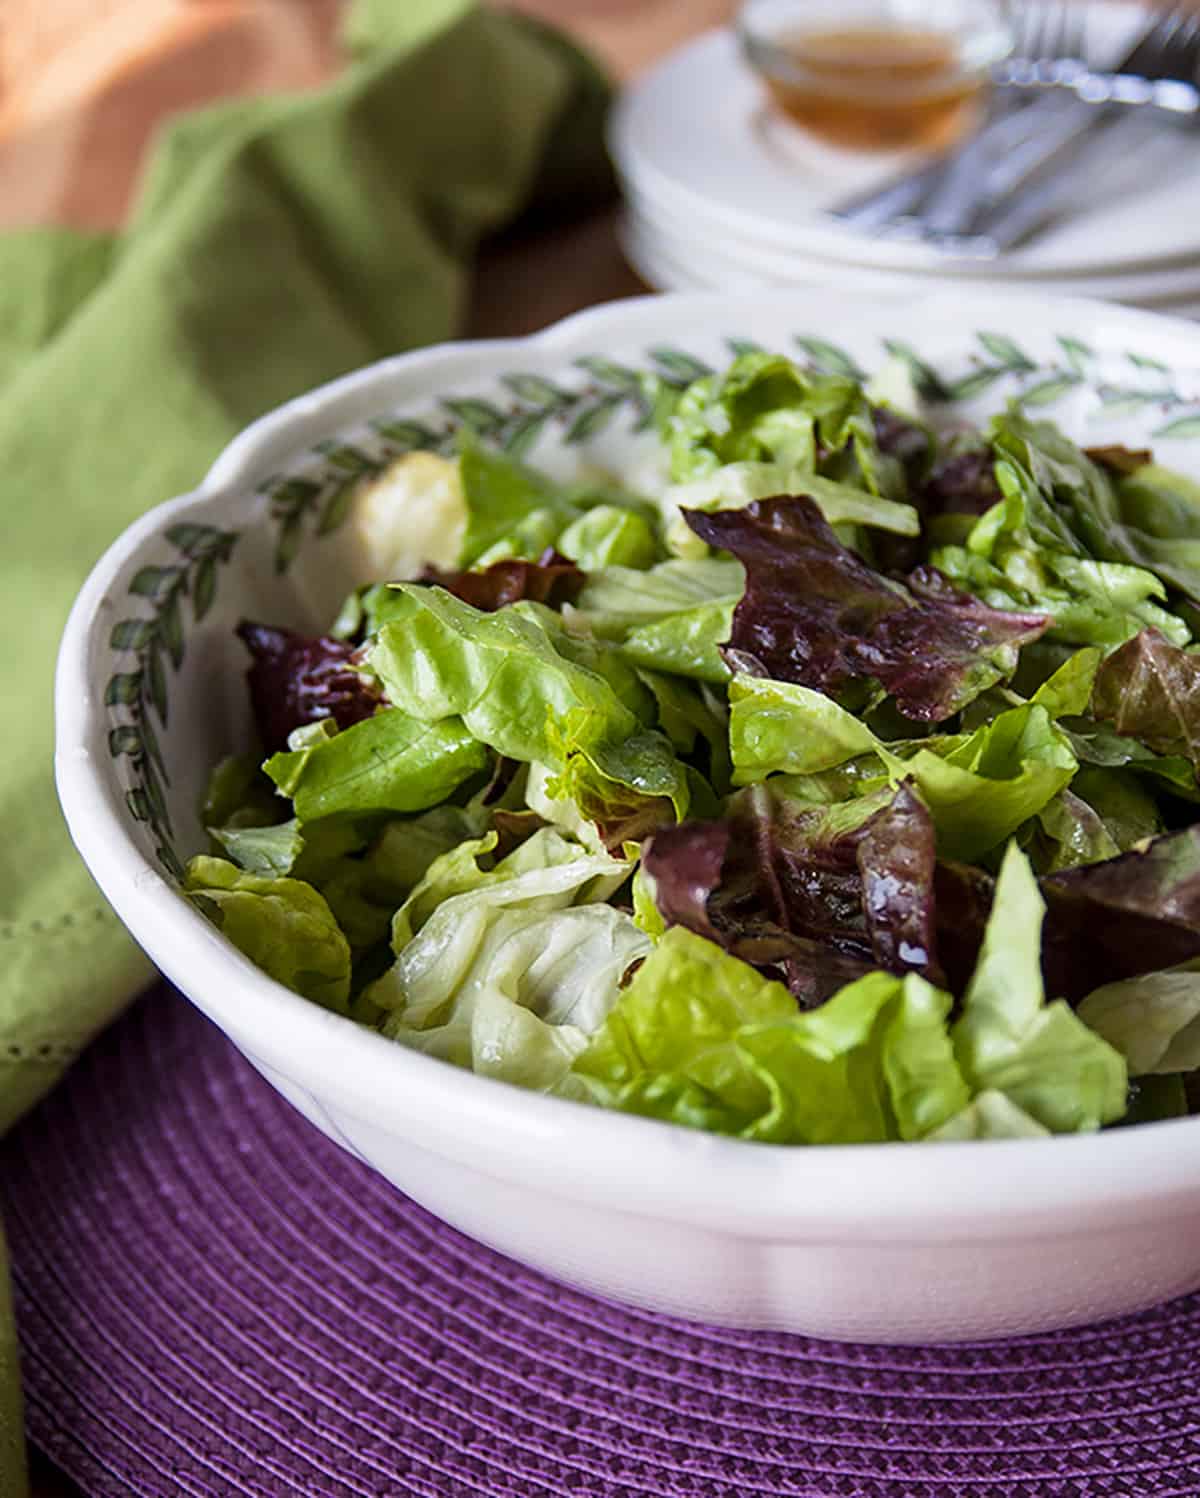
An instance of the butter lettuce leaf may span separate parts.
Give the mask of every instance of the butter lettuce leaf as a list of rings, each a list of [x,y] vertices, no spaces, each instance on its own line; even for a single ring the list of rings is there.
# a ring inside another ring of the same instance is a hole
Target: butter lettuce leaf
[[[746,1134],[771,1111],[771,1090],[756,1064],[737,1047],[737,1035],[744,1026],[793,1018],[796,1003],[784,986],[764,979],[749,966],[681,927],[673,927],[664,933],[586,1049],[576,1058],[572,1070],[593,1100],[605,1106],[726,1134]]]
[[[694,381],[666,415],[661,431],[669,446],[672,478],[677,482],[698,478],[731,463],[766,463],[776,465],[792,475],[817,472],[837,481],[856,480],[861,489],[888,499],[901,500],[906,496],[903,466],[879,450],[870,402],[860,383],[852,377],[805,371],[783,356],[750,352],[735,359],[726,372]]]
[[[653,526],[644,514],[624,506],[601,504],[590,509],[567,527],[558,538],[557,549],[587,574],[613,565],[634,569],[648,569],[659,559],[661,549]]]
[[[661,672],[646,669],[639,672],[641,679],[655,697],[658,714],[658,727],[667,737],[679,755],[689,757],[689,762],[702,761],[701,768],[717,796],[726,794],[731,786],[732,768],[729,745],[729,714],[727,704],[713,691],[703,684],[679,679]]]
[[[931,1141],[960,1141],[1005,1138],[1048,1138],[1051,1132],[1010,1100],[1004,1093],[988,1089],[979,1093],[968,1106],[926,1136]]]
[[[245,872],[226,860],[199,855],[188,863],[184,889],[193,902],[246,957],[277,981],[319,1004],[343,1014],[348,1012],[351,970],[350,947],[325,899],[310,885],[297,879],[266,877]]]
[[[583,745],[631,738],[642,724],[608,677],[592,666],[599,664],[597,647],[585,641],[572,641],[534,606],[519,604],[491,614],[482,613],[439,589],[404,584],[394,590],[403,601],[367,651],[367,660],[393,703],[424,722],[460,721],[470,736],[513,760],[559,765],[565,738]],[[630,668],[625,667],[631,687],[649,697]]]
[[[914,974],[902,979],[877,972],[849,986],[819,1009],[799,1015],[787,990],[692,932],[677,926],[665,932],[573,1069],[594,1101],[630,1112],[744,1138],[779,1143],[842,1143],[918,1136],[959,1112],[969,1100],[944,1027],[951,1001]]]
[[[538,471],[482,443],[464,425],[459,434],[459,477],[467,514],[467,527],[458,564],[468,568],[481,561],[511,557],[536,560],[582,512],[565,489]]]
[[[1182,596],[1194,610],[1200,602],[1200,485],[1193,479],[1153,463],[1145,463],[1115,480],[1117,524],[1110,513],[1101,518],[1104,543],[1153,571]]]
[[[1078,1007],[1079,1018],[1124,1056],[1132,1076],[1161,1075],[1190,1072],[1200,1069],[1200,961],[1104,985],[1085,997]]]
[[[1080,1019],[1061,999],[1046,1004],[1038,940],[1046,907],[1028,861],[1015,844],[1009,845],[996,884],[992,908],[974,972],[963,999],[962,1012],[953,1029],[955,1054],[973,1091],[999,1091],[1026,1114],[1053,1132],[1090,1131],[1117,1120],[1125,1112],[1128,1076],[1124,1058]]]
[[[1188,626],[1170,608],[1162,573],[1147,566],[1147,553],[1124,536],[1113,479],[1052,425],[1032,421],[1016,407],[993,419],[989,433],[996,458],[995,475],[1004,498],[978,520],[963,544],[935,547],[930,563],[993,607],[1038,610],[1052,619],[1049,637],[1070,643],[1114,647],[1147,626],[1156,626],[1179,645],[1190,639]]]
[[[866,724],[822,693],[794,684],[738,676],[731,686],[731,746],[737,782],[759,781],[778,770],[803,777],[852,762],[856,773],[839,787],[842,796],[869,795],[885,785],[911,779],[935,821],[940,857],[975,860],[997,846],[1068,786],[1079,766],[1067,737],[1040,703],[1030,702],[1001,713],[969,735],[949,735],[889,744],[872,733]]]
[[[728,639],[734,610],[744,591],[744,571],[733,559],[706,558],[697,560],[668,560],[644,571],[626,567],[610,566],[590,575],[570,617],[595,635],[621,643],[624,657],[640,667],[720,684],[730,675],[718,648]]]
[[[639,842],[662,824],[680,821],[688,814],[698,777],[680,762],[667,738],[656,731],[644,731],[618,743],[568,750],[561,771],[544,781],[544,796],[549,802],[571,802],[570,822],[577,817],[594,829],[599,844],[617,853],[626,842]]]
[[[484,747],[459,718],[448,714],[434,722],[393,707],[304,748],[274,754],[263,769],[285,797],[290,797],[301,825],[329,817],[360,817],[372,814],[422,811],[444,801],[467,779],[485,769],[491,759]]]
[[[366,993],[385,1012],[384,1034],[407,1045],[488,1075],[546,1090],[562,1083],[572,1060],[615,1003],[627,971],[650,949],[650,941],[629,916],[602,901],[615,880],[625,879],[632,866],[571,844],[552,829],[543,829],[489,870],[481,862],[494,846],[494,834],[438,860],[398,915],[392,932],[397,961]]]

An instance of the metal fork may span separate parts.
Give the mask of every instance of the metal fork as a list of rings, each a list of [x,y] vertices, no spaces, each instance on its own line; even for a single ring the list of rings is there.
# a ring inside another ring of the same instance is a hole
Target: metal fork
[[[1194,87],[1170,81],[1191,75],[1200,59],[1200,19],[1188,4],[1176,4],[1152,20],[1114,73],[1092,73],[1081,58],[1014,58],[1008,73],[1019,88],[1001,92],[1030,102],[995,107],[977,134],[959,148],[877,192],[862,194],[835,210],[835,216],[855,228],[939,235],[944,247],[956,254],[993,254],[1012,243],[1017,224],[996,223],[997,212],[1023,187],[1044,181],[1055,167],[1071,159],[1104,117],[1103,103],[1153,103],[1172,110],[1194,109],[1200,96]],[[1084,6],[1077,0],[1027,0],[1025,25],[1019,32],[1019,53],[1048,44],[1081,51]],[[973,232],[989,219],[989,238]],[[1019,232],[1028,235],[1032,227],[1023,214]],[[1041,91],[1033,87],[1040,82],[1060,85]],[[1049,204],[1049,194],[1043,190],[1039,200]]]
[[[984,130],[953,161],[926,203],[921,222],[928,233],[948,237],[986,233],[997,249],[1009,247],[1019,222],[1022,236],[1032,231],[1025,212],[1000,227],[995,216],[1010,201],[1018,209],[1017,195],[1024,189],[1042,183],[1074,159],[1096,131],[1117,121],[1123,111],[1113,102],[1119,99],[1152,101],[1157,81],[1189,77],[1200,58],[1200,17],[1187,5],[1176,5],[1149,26],[1113,75],[1079,74],[1071,91],[1050,93],[1033,102],[1023,114],[1023,124],[1033,127],[1020,142],[1001,139],[1001,132]]]
[[[1121,101],[1091,106],[1091,114],[1052,159],[1040,166],[1025,189],[1000,199],[987,211],[976,214],[971,224],[1000,253],[1024,242],[1085,193],[1091,181],[1117,158],[1136,169],[1162,142],[1162,117],[1148,119],[1145,110],[1124,108]],[[1190,119],[1200,121],[1200,99],[1195,86],[1200,84],[1200,16],[1188,7],[1170,14],[1171,28],[1158,33],[1141,61],[1140,73],[1129,80],[1159,99],[1161,108],[1170,108],[1172,82],[1190,83]],[[1134,91],[1115,90],[1116,101]]]
[[[961,154],[989,131],[1007,123],[1018,139],[1022,133],[1019,117],[1027,112],[1033,87],[1064,82],[1081,70],[1085,5],[1079,0],[1010,0],[1004,9],[1014,36],[1013,55],[999,72],[999,84],[989,102],[987,115],[979,131],[960,151],[945,154],[881,187],[874,186],[843,201],[833,212],[841,221],[864,230],[877,229],[917,212]]]
[[[921,218],[923,229],[936,235],[965,234],[969,223],[962,209],[978,191],[983,171],[999,153],[1009,161],[1018,160],[1040,141],[1052,109],[1060,101],[1056,91],[1010,107],[999,117],[994,117],[945,162],[924,202]],[[1028,85],[1066,83],[1087,71],[1083,57],[1086,45],[1084,5],[1068,1],[1055,5],[1031,4],[1026,9],[1046,12],[1041,33],[1058,50],[1055,60],[1031,61]]]

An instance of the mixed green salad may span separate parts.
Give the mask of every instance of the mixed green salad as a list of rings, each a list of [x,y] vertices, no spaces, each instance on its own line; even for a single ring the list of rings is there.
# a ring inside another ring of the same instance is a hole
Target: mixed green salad
[[[188,864],[186,892],[241,950],[284,985],[415,1050],[534,1090],[747,1139],[792,1144],[1035,1136],[1183,1115],[1200,1107],[1200,486],[1123,447],[1085,450],[1014,405],[981,431],[932,421],[894,369],[867,385],[755,352],[686,387],[652,389],[657,444],[634,493],[599,475],[563,484],[464,433],[455,453],[403,455],[356,496],[359,520],[396,541],[319,639],[257,621],[240,625],[261,751],[217,766],[203,808],[212,851]]]

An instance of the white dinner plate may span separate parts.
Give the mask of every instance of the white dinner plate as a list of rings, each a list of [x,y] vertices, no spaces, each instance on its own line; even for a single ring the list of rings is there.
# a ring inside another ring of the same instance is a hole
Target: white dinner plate
[[[709,235],[715,226],[742,239],[836,261],[975,278],[1102,276],[1200,258],[1200,151],[1196,137],[1170,140],[1170,160],[1142,173],[1142,190],[1098,193],[1096,206],[1064,220],[1025,247],[990,262],[946,259],[923,242],[856,234],[829,217],[829,210],[847,195],[897,171],[901,158],[836,150],[816,143],[770,109],[757,77],[742,58],[731,30],[712,31],[672,55],[620,99],[609,127],[613,155],[629,194],[654,201],[684,227]],[[1125,52],[1144,12],[1140,6],[1113,1],[1089,6],[1088,60],[1107,64]],[[1113,171],[1122,171],[1127,163],[1114,160]]]
[[[627,206],[628,233],[642,247],[638,254],[662,255],[713,287],[823,285],[875,295],[919,295],[933,289],[934,276],[929,272],[858,266],[767,246],[717,230],[700,234],[670,218],[654,200],[636,197]],[[1071,294],[1120,302],[1132,306],[1158,308],[1184,301],[1200,300],[1200,262],[1107,276],[1071,277],[1065,287]],[[1035,278],[1006,277],[1003,284],[1010,290],[1036,292],[1046,284]]]

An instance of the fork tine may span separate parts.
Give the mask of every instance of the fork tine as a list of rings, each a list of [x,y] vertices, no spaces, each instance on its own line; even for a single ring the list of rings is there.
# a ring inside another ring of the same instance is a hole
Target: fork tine
[[[1120,65],[1120,71],[1151,79],[1163,77],[1168,66],[1174,37],[1192,18],[1191,8],[1185,4],[1177,4],[1158,11],[1156,18],[1150,21],[1136,44]]]
[[[1042,0],[1043,21],[1039,49],[1035,56],[1038,63],[1046,63],[1060,55],[1064,23],[1065,6],[1062,0]]]
[[[1017,56],[1032,61],[1041,55],[1041,43],[1047,7],[1041,0],[1025,0],[1011,8],[1015,34],[1014,51]]]
[[[1170,76],[1183,78],[1187,81],[1195,81],[1200,70],[1200,14],[1193,13],[1178,40],[1175,50],[1176,54]]]
[[[1071,60],[1080,61],[1087,61],[1087,19],[1088,5],[1077,3],[1064,7],[1067,18],[1064,39],[1063,56]]]

